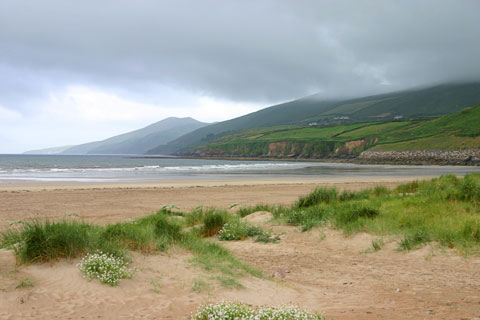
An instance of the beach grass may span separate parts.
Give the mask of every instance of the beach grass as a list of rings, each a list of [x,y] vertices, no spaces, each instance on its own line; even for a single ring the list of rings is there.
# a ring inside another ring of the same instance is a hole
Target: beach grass
[[[345,191],[340,194],[333,188],[320,188],[307,195],[302,197],[291,207],[277,208],[272,212],[277,219],[291,225],[299,226],[303,232],[314,227],[328,225],[341,230],[348,235],[360,232],[365,232],[381,236],[391,235],[400,237],[399,249],[408,250],[418,247],[426,243],[434,241],[445,247],[456,248],[465,252],[480,252],[480,174],[470,174],[462,178],[452,175],[446,175],[430,180],[413,182],[401,185],[392,191],[384,186],[377,186],[372,189],[357,191]]]
[[[222,274],[223,280],[228,279],[233,283],[236,277],[246,274],[262,277],[261,272],[253,269],[237,260],[230,252],[221,245],[204,237],[217,234],[227,222],[239,223],[239,216],[224,211],[211,209],[197,209],[192,212],[196,219],[201,215],[202,228],[184,228],[193,221],[188,219],[189,214],[162,209],[154,214],[128,222],[123,222],[101,226],[73,219],[60,221],[38,220],[18,223],[12,228],[0,234],[0,246],[4,248],[13,249],[17,258],[18,263],[22,264],[46,262],[63,258],[74,258],[100,252],[128,261],[128,251],[138,251],[148,255],[167,250],[173,246],[184,248],[193,254],[192,262],[206,270]],[[186,217],[178,220],[177,216]]]
[[[240,218],[257,211],[270,211],[276,220],[297,227],[304,231],[321,226],[328,226],[341,230],[348,235],[364,232],[380,236],[393,236],[397,238],[399,250],[410,250],[434,241],[442,246],[457,249],[466,253],[480,253],[480,174],[468,174],[463,179],[451,174],[430,180],[412,182],[400,185],[393,190],[380,185],[368,190],[339,192],[334,188],[319,188],[300,198],[290,206],[272,206],[261,204],[257,206],[239,208],[236,213],[213,208],[199,207],[189,212],[180,212],[169,207],[139,219],[101,226],[81,221],[74,217],[58,221],[43,220],[17,221],[7,230],[0,234],[0,247],[14,250],[18,263],[39,263],[65,258],[74,258],[100,251],[126,260],[129,251],[138,251],[148,255],[167,250],[173,246],[184,248],[194,255],[192,262],[206,269],[232,277],[247,273],[259,277],[261,273],[243,264],[220,244],[207,237],[216,236],[221,240],[242,240],[248,237],[255,237],[260,242],[277,242],[279,237],[259,227],[251,225]],[[376,252],[382,246],[371,244]]]

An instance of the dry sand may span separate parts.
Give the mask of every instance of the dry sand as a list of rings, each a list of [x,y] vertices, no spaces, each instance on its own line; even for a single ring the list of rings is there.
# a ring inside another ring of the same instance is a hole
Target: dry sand
[[[248,241],[223,243],[244,262],[263,271],[266,276],[277,275],[273,280],[245,276],[239,280],[246,288],[238,289],[221,287],[211,274],[191,265],[189,253],[177,249],[167,254],[144,256],[134,252],[133,259],[137,272],[133,279],[123,280],[116,288],[84,280],[76,267],[78,260],[16,267],[12,251],[0,250],[0,319],[185,319],[202,303],[230,300],[236,300],[256,304],[280,305],[290,303],[314,310],[325,311],[326,316],[339,319],[473,319],[480,316],[480,259],[476,257],[465,258],[432,246],[407,253],[396,252],[395,239],[385,239],[386,245],[376,253],[364,253],[374,237],[363,233],[347,239],[337,231],[326,229],[316,229],[303,234],[293,227],[266,225],[276,232],[285,232],[278,244],[261,244]],[[11,183],[0,187],[0,230],[6,229],[10,221],[28,218],[61,218],[73,213],[86,220],[101,223],[123,221],[149,214],[165,204],[175,204],[185,211],[202,204],[225,208],[234,203],[245,205],[260,203],[287,204],[319,185],[335,186],[339,188],[360,189],[381,183],[392,187],[408,178],[383,177],[351,181],[331,180],[294,182],[290,181],[205,181],[123,185],[45,184]],[[268,215],[259,213],[248,218],[254,223],[268,224]],[[20,280],[27,278],[35,284],[32,288],[16,288]]]

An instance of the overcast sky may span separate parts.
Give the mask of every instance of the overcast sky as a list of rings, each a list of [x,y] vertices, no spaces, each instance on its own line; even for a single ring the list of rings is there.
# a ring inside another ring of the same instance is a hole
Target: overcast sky
[[[319,92],[325,98],[359,96],[445,82],[480,79],[480,0],[386,0],[370,1],[216,0],[41,0],[0,0],[0,153],[14,153],[32,149],[82,143],[105,138],[144,126],[170,116],[189,117],[208,122],[226,120],[278,103]]]

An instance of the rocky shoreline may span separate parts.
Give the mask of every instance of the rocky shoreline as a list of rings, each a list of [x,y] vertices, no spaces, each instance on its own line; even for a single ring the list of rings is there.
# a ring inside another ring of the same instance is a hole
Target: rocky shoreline
[[[365,163],[373,163],[377,164],[381,163],[396,164],[409,164],[413,165],[424,164],[447,165],[465,165],[480,166],[480,149],[467,149],[465,150],[454,150],[450,151],[430,150],[406,151],[387,151],[383,152],[377,151],[364,151],[356,158],[356,162]]]

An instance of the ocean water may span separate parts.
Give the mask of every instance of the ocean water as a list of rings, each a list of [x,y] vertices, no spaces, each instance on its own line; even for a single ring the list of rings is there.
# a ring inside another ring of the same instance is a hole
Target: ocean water
[[[412,166],[390,165],[366,165],[346,163],[263,161],[214,160],[169,158],[154,158],[138,156],[58,155],[0,155],[0,183],[15,180],[42,181],[69,181],[102,182],[152,181],[171,180],[230,179],[256,178],[309,177],[330,177],[389,176],[428,176],[454,173],[461,176],[471,172],[480,172],[480,167],[446,166]]]

